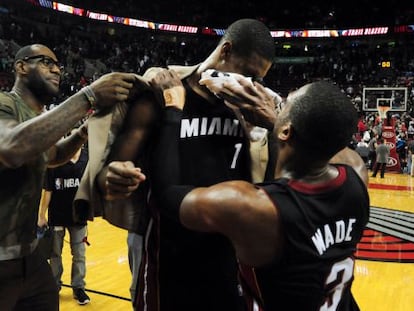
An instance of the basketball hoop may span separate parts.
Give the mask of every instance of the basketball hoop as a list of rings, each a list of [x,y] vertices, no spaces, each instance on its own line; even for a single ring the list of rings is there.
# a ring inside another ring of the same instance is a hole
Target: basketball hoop
[[[387,118],[387,112],[392,108],[389,106],[377,106],[377,109],[379,113],[379,115],[382,121],[383,120]]]

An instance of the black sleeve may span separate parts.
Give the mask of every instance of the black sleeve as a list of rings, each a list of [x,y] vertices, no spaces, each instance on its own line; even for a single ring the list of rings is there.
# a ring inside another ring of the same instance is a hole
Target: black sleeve
[[[167,107],[164,111],[163,118],[159,130],[159,134],[154,143],[153,153],[151,159],[151,170],[150,168],[151,179],[152,197],[160,211],[164,215],[173,219],[179,222],[179,211],[181,203],[186,194],[192,190],[195,186],[181,184],[181,166],[179,154],[179,142],[182,111],[173,107]]]
[[[54,172],[52,168],[48,168],[46,171],[43,183],[43,189],[47,191],[54,191],[54,176],[53,172]]]
[[[268,161],[265,174],[264,181],[271,181],[275,179],[275,175],[276,163],[278,156],[278,150],[277,139],[274,134],[272,130],[271,132],[268,133]]]

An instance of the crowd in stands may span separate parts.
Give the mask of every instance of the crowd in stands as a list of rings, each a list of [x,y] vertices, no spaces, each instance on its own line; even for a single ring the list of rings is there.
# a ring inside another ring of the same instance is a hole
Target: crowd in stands
[[[85,7],[98,12],[102,12],[125,17],[133,17],[151,21],[157,20],[161,22],[200,26],[220,27],[224,28],[234,21],[234,16],[243,17],[252,17],[262,20],[271,27],[284,27],[288,28],[303,27],[359,27],[398,24],[403,24],[412,19],[414,15],[414,8],[407,3],[398,3],[394,0],[383,2],[375,2],[367,0],[337,2],[327,1],[306,1],[300,2],[278,1],[261,1],[245,0],[233,1],[211,0],[207,2],[187,0],[164,0],[148,2],[142,2],[131,0],[123,0],[121,6],[119,1],[109,0],[100,1],[86,0],[67,0],[62,2],[78,7]]]
[[[60,13],[51,14],[50,10],[39,8],[29,11],[9,8],[8,13],[0,13],[0,90],[8,90],[12,84],[13,55],[19,46],[39,42],[51,47],[65,67],[61,83],[61,97],[56,99],[56,103],[74,93],[104,73],[114,71],[133,72],[142,75],[149,66],[166,66],[170,64],[195,64],[202,61],[214,48],[220,37],[197,35],[188,35],[139,29],[93,21],[79,17],[73,17]],[[276,58],[282,61],[275,61],[265,80],[267,85],[284,96],[290,91],[314,80],[325,79],[336,82],[353,100],[361,115],[362,120],[371,131],[375,126],[376,112],[364,112],[362,108],[362,91],[364,87],[408,87],[407,111],[395,115],[398,119],[397,125],[397,134],[410,138],[414,133],[414,87],[414,34],[408,34],[403,37],[362,40],[343,40],[329,39],[309,44],[309,49],[305,51],[294,46],[290,49],[283,48],[283,42],[276,42],[277,46]],[[203,11],[200,5],[185,0],[153,2],[144,4],[124,2],[124,7],[129,11],[122,11],[122,7],[111,5],[109,1],[73,1],[66,2],[81,7],[86,7],[97,10],[101,8],[126,16],[133,14],[145,19],[156,12],[158,21],[184,18],[189,16],[187,8],[191,6],[194,13],[199,11],[200,15],[192,14],[185,24],[197,23],[207,25],[217,22],[224,27],[231,22],[221,18],[209,11],[220,5],[220,10],[214,9],[224,17],[226,10],[234,10],[231,16],[239,15],[238,10],[262,10],[268,6],[259,6],[248,0],[244,0],[236,6],[231,2],[211,1],[208,11]],[[306,61],[292,63],[284,61],[292,57],[301,58]],[[391,62],[392,68],[382,68],[378,65],[384,61]],[[278,4],[267,4],[271,10],[282,9]],[[180,7],[173,15],[166,7]],[[360,1],[361,5],[368,5],[368,1]],[[405,18],[412,13],[409,9]]]

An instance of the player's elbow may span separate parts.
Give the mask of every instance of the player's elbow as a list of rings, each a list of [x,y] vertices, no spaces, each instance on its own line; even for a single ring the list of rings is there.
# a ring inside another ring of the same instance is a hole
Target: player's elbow
[[[214,231],[214,221],[211,216],[212,212],[210,204],[206,204],[205,198],[203,193],[201,189],[195,189],[186,195],[181,204],[179,218],[180,216],[180,222],[186,227],[192,230],[201,231]]]
[[[233,217],[235,213],[235,209],[231,206],[233,201],[237,199],[236,194],[240,195],[237,189],[229,188],[225,188],[225,190],[213,186],[208,188],[198,188],[190,192],[184,199],[181,205],[180,214],[180,219],[183,224],[190,229],[208,232],[218,232],[223,233],[227,227],[229,222],[229,218]]]

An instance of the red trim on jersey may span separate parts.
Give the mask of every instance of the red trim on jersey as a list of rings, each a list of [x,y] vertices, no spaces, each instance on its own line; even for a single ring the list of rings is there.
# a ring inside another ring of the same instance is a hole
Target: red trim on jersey
[[[240,263],[239,266],[239,274],[244,292],[244,296],[247,306],[247,311],[263,311],[263,301],[261,293],[254,269],[254,268],[244,264]]]
[[[346,171],[344,166],[338,166],[338,176],[334,179],[327,182],[314,184],[305,183],[300,181],[295,180],[291,180],[288,182],[289,186],[298,191],[307,194],[317,194],[321,192],[325,192],[342,186],[346,179]]]
[[[145,247],[143,252],[138,281],[136,308],[135,311],[159,311],[160,309],[159,277],[159,238],[160,234],[159,229],[159,214],[154,214],[146,232],[144,244]],[[153,242],[149,244],[148,240],[153,240]]]

